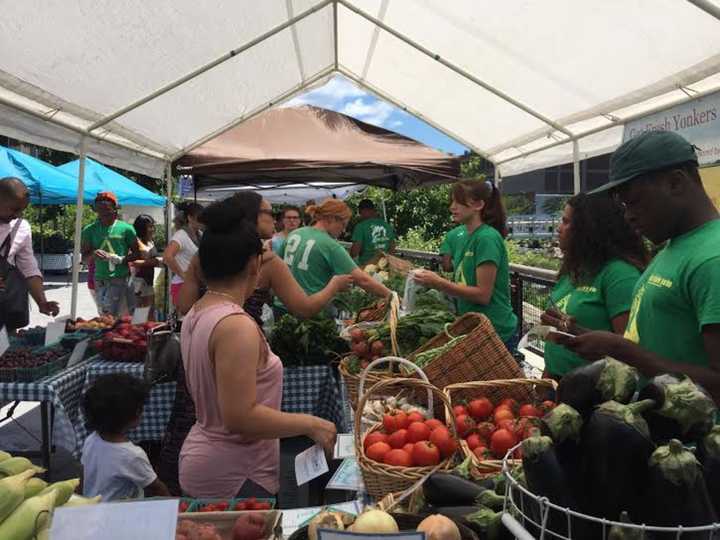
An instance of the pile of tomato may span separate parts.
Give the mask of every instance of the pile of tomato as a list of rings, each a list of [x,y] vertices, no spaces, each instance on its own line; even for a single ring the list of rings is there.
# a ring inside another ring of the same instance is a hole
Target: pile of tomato
[[[540,418],[557,404],[552,401],[545,401],[538,405],[527,403],[520,405],[515,399],[509,398],[504,399],[496,405],[487,397],[479,397],[463,404],[458,404],[453,407],[458,436],[464,439],[471,452],[480,460],[491,459],[500,459],[504,457],[507,451],[529,436],[532,429],[540,426]]]
[[[407,413],[400,411],[395,411],[383,416],[383,427],[366,435],[363,441],[363,447],[365,454],[369,459],[392,466],[409,467],[419,467],[434,466],[453,455],[458,450],[458,443],[449,430],[442,422],[436,419],[427,419],[418,412]]]
[[[179,512],[184,513],[190,510],[193,512],[213,512],[263,510],[272,510],[272,504],[267,501],[259,501],[253,497],[242,500],[214,500],[196,505],[191,509],[191,503],[186,500],[181,500],[179,504]]]

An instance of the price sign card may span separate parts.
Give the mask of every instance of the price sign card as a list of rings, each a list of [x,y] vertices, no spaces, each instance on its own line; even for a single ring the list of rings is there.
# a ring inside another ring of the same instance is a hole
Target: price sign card
[[[313,479],[318,477],[327,472],[329,469],[324,451],[319,445],[315,445],[297,455],[295,459],[295,473],[298,486],[302,485]]]
[[[68,361],[67,368],[72,367],[83,359],[86,351],[89,344],[89,338],[76,343],[74,348]]]
[[[96,540],[100,537],[104,540],[125,540],[129,538],[136,540],[174,540],[178,516],[178,499],[166,499],[151,501],[107,503],[68,508],[58,507],[53,514],[50,536],[53,540]]]
[[[5,351],[10,347],[9,338],[5,325],[0,330],[0,355],[4,354]]]
[[[354,439],[353,434],[337,434],[333,459],[343,459],[355,456]]]
[[[355,457],[344,460],[333,475],[331,479],[326,486],[326,490],[357,491],[364,490],[364,483]]]
[[[45,337],[45,341],[44,345],[47,346],[55,343],[59,341],[61,337],[65,334],[66,322],[65,320],[56,321],[48,323],[46,330]]]
[[[132,320],[132,324],[142,324],[147,322],[149,315],[150,307],[148,306],[146,307],[139,307],[134,309]]]

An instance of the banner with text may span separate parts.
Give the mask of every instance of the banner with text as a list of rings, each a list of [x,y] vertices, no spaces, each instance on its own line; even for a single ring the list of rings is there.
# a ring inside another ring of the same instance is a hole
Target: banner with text
[[[720,162],[720,92],[688,102],[625,124],[623,141],[631,139],[647,131],[676,131],[697,147],[697,151],[700,165],[706,165]]]

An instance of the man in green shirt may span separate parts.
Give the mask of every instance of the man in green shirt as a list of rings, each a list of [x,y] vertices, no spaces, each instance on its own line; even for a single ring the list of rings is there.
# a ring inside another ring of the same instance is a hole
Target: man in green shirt
[[[625,337],[607,332],[590,332],[571,338],[550,334],[552,339],[588,359],[609,355],[636,367],[645,377],[667,372],[684,373],[706,388],[718,402],[720,395],[720,220],[716,209],[704,189],[698,171],[697,157],[693,146],[678,134],[671,132],[650,132],[625,142],[613,155],[611,161],[610,182],[600,190],[612,189],[625,208],[625,216],[630,225],[656,244],[667,243],[637,282]]]
[[[130,285],[130,274],[128,262],[140,258],[140,248],[134,227],[128,223],[118,220],[118,204],[116,196],[111,192],[100,192],[95,199],[94,208],[98,218],[95,222],[85,227],[82,232],[82,254],[85,259],[93,257],[95,261],[95,288],[98,307],[103,314],[118,315],[125,304],[129,312],[133,312],[135,296]]]
[[[458,265],[462,258],[462,251],[467,235],[467,228],[463,223],[449,231],[445,236],[439,248],[439,252],[442,257],[441,262],[441,266],[445,272],[452,272]]]
[[[379,218],[373,202],[367,199],[363,199],[358,206],[361,220],[355,227],[353,231],[352,238],[353,243],[351,248],[350,255],[358,260],[361,266],[366,264],[379,252],[388,253],[392,253],[394,249],[395,239],[395,233],[393,227],[383,219]]]

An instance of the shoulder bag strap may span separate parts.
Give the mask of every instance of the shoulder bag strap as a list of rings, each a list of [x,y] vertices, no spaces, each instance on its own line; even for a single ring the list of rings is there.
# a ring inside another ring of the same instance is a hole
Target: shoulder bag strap
[[[0,247],[0,257],[1,257],[7,260],[9,257],[10,250],[12,246],[13,240],[15,237],[22,221],[19,217],[11,230],[8,234]]]

